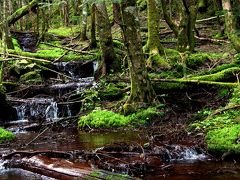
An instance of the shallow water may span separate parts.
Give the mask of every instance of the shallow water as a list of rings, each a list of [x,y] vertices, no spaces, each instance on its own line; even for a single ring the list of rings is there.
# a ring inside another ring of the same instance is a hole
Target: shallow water
[[[19,144],[28,144],[35,137],[39,135],[39,133],[28,132],[17,133],[17,140],[18,144],[12,145],[9,147],[0,146],[0,150],[2,154],[7,154],[10,149],[25,150],[54,150],[63,151],[86,150],[93,150],[105,146],[115,144],[120,144],[121,142],[138,144],[142,146],[148,140],[143,138],[146,132],[137,131],[103,132],[93,132],[89,133],[85,132],[78,132],[74,129],[68,130],[57,129],[56,131],[47,131],[44,133],[32,143],[27,146],[19,146]],[[149,159],[150,164],[155,168],[155,171],[147,173],[140,177],[144,179],[172,179],[176,180],[181,179],[240,179],[240,163],[231,161],[229,162],[219,162],[212,160],[206,155],[196,151],[193,147],[186,148],[186,146],[178,145],[167,145],[164,150],[169,152],[171,159],[159,164],[160,161]],[[0,179],[12,179],[50,179],[50,178],[23,170],[17,169],[6,169],[2,167],[0,170]],[[165,169],[161,167],[167,167]]]

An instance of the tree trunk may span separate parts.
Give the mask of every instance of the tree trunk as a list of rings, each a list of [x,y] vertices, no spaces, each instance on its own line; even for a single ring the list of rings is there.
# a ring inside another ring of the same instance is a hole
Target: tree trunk
[[[183,0],[179,2],[180,10],[181,11],[180,14],[181,18],[179,26],[178,40],[177,45],[177,49],[181,52],[187,51],[188,49],[191,53],[192,52],[194,51],[195,41],[194,34],[194,30],[196,19],[196,14],[197,16],[196,9],[196,5],[193,3],[188,4],[186,0]]]
[[[156,63],[163,68],[167,68],[169,67],[168,63],[159,55],[164,53],[164,49],[160,42],[159,31],[159,23],[160,23],[159,19],[160,13],[158,5],[156,1],[157,0],[149,0],[147,1],[148,13],[148,38],[147,43],[144,47],[144,52],[148,52],[149,53],[149,57],[147,62],[147,66],[150,68],[154,67],[153,66],[153,63]]]
[[[113,2],[113,24],[115,24],[120,25],[121,21],[121,17],[120,10],[121,12],[120,4],[118,3]]]
[[[223,9],[225,12],[225,24],[228,37],[230,40],[233,46],[237,52],[240,52],[240,19],[239,15],[240,9],[240,1],[238,0],[236,0],[232,2],[229,0],[222,0]]]
[[[111,31],[111,27],[109,19],[105,2],[99,3],[101,2],[97,3],[96,4],[96,8],[97,28],[98,34],[99,36],[100,46],[102,54],[102,62],[99,64],[101,64],[99,67],[99,76],[108,74],[112,71],[116,71],[118,70],[120,66],[118,64],[116,60],[116,56],[114,51],[113,44],[112,36]]]
[[[82,25],[81,36],[81,40],[83,40],[83,41],[88,39],[87,36],[87,18],[88,14],[87,9],[87,0],[83,0],[82,6],[83,4],[82,11]]]
[[[67,26],[65,27],[69,26],[69,5],[68,0],[65,0],[63,3],[63,10],[64,22],[64,26]]]
[[[130,96],[125,104],[123,108],[125,115],[135,111],[140,107],[147,106],[151,104],[152,105],[155,100],[155,93],[150,82],[146,68],[145,63],[144,57],[142,49],[139,21],[137,13],[136,2],[137,1],[133,0],[131,1],[123,1],[121,9],[123,22],[122,29],[123,31],[125,44],[127,48],[127,52],[129,57],[128,62],[130,72],[131,82],[131,91]]]
[[[91,48],[95,48],[97,47],[96,32],[96,9],[95,4],[92,4],[91,9],[91,39],[90,46]]]
[[[162,10],[164,18],[166,22],[170,28],[173,32],[176,37],[178,37],[179,32],[178,27],[173,21],[170,15],[168,15],[167,7],[166,6],[166,2],[165,0],[161,0]]]

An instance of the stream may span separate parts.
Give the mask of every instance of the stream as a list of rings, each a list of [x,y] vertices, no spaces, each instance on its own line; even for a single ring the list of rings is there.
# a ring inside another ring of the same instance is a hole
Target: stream
[[[195,142],[195,138],[181,130],[181,124],[168,125],[156,128],[151,127],[137,130],[133,129],[106,131],[102,132],[94,131],[86,132],[77,130],[75,126],[78,120],[75,116],[78,115],[81,103],[69,98],[61,98],[71,94],[80,92],[87,88],[96,86],[93,76],[97,66],[96,61],[93,61],[83,64],[76,62],[60,62],[54,64],[56,70],[71,77],[71,81],[57,83],[53,82],[43,87],[48,90],[42,90],[40,86],[34,91],[26,91],[8,96],[8,100],[15,109],[16,113],[15,119],[5,124],[5,127],[15,133],[16,139],[14,143],[0,145],[1,160],[0,161],[0,180],[37,179],[64,179],[32,172],[20,167],[15,167],[11,165],[21,160],[21,157],[16,156],[16,161],[4,160],[4,156],[15,151],[26,152],[43,151],[43,154],[55,152],[64,152],[74,156],[66,158],[68,161],[58,157],[49,157],[42,155],[33,156],[33,161],[39,161],[43,158],[42,162],[48,162],[47,166],[53,167],[59,162],[62,167],[62,171],[78,167],[92,169],[103,169],[112,172],[127,174],[143,179],[171,179],[175,180],[190,179],[240,179],[240,164],[234,160],[226,161],[222,162],[209,155]],[[172,136],[171,128],[176,129],[177,134]],[[180,134],[184,134],[185,139],[181,140],[175,136],[183,136]],[[20,44],[26,51],[30,51],[24,44]],[[70,118],[69,121],[59,122],[65,118]],[[26,36],[27,43],[31,36]],[[48,126],[40,126],[43,124],[48,124]],[[153,136],[154,131],[157,135]],[[60,122],[57,126],[54,124]]]

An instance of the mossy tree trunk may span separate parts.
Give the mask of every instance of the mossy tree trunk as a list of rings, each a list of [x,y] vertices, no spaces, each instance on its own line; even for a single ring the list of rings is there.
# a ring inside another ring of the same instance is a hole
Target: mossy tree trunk
[[[81,40],[83,40],[83,41],[88,39],[87,36],[87,15],[88,17],[87,7],[88,5],[87,0],[83,0],[82,5],[82,23],[81,36]]]
[[[68,0],[64,0],[63,3],[63,12],[64,22],[64,26],[67,26],[65,27],[69,26],[69,4]]]
[[[190,1],[190,2],[185,1],[187,0],[181,0],[183,1],[179,1],[180,15],[180,20],[178,37],[177,48],[180,52],[188,51],[193,52],[194,50],[195,42],[194,33],[194,29],[196,20],[197,12],[195,3]]]
[[[143,48],[145,53],[149,53],[149,57],[147,62],[147,66],[150,68],[152,68],[155,61],[161,66],[163,67],[167,67],[168,65],[163,59],[163,58],[159,55],[164,53],[164,49],[160,42],[159,31],[159,26],[160,20],[159,15],[160,17],[160,12],[159,5],[156,0],[147,0],[148,20],[148,38],[147,43]]]
[[[131,91],[130,96],[123,107],[125,114],[131,113],[140,107],[151,105],[154,103],[156,96],[149,79],[148,74],[146,69],[144,57],[142,49],[142,42],[140,33],[140,29],[139,22],[135,0],[127,1],[122,2],[121,10],[123,23],[122,28],[124,37],[125,45],[127,49],[128,57],[128,62],[131,80]]]
[[[234,1],[226,0],[222,0],[222,4],[225,14],[225,24],[228,37],[230,40],[233,46],[237,52],[240,52],[240,14],[240,1],[238,0],[232,0]]]
[[[97,71],[98,71],[98,77],[106,75],[110,73],[118,70],[120,66],[116,59],[116,55],[114,51],[113,44],[112,36],[111,31],[111,27],[109,19],[105,2],[99,2],[97,3],[96,4],[96,9],[97,29],[98,35],[99,37],[100,45],[102,56],[100,65]]]
[[[121,17],[120,10],[121,12],[120,4],[118,3],[113,2],[113,7],[112,5],[113,9],[113,24],[116,24],[120,25],[121,21]]]
[[[169,16],[167,9],[166,0],[161,0],[161,5],[164,18],[170,28],[173,32],[176,37],[178,37],[179,32],[178,27],[173,21],[171,17],[171,13]]]
[[[96,9],[95,4],[94,2],[91,6],[91,35],[90,46],[91,48],[95,48],[97,47],[96,32]]]

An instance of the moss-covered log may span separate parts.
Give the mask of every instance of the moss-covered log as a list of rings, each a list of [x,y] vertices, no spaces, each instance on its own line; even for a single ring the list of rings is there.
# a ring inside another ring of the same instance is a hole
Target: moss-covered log
[[[7,18],[7,23],[9,26],[13,24],[21,18],[27,14],[31,11],[34,11],[37,6],[38,6],[39,0],[32,0],[30,3],[22,7],[15,11],[12,15]]]

